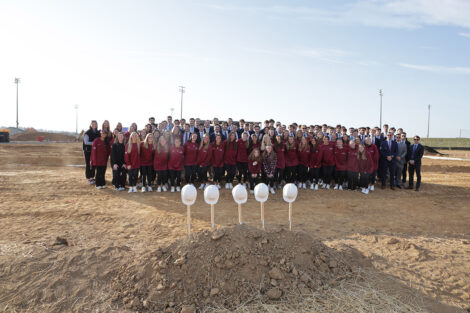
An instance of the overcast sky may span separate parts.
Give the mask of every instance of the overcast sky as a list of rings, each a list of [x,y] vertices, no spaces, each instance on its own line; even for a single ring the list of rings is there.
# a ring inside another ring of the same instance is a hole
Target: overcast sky
[[[259,120],[272,118],[284,122],[343,124],[347,126],[379,125],[379,89],[383,89],[383,121],[414,134],[427,135],[427,105],[431,104],[431,137],[457,137],[461,127],[470,135],[470,0],[399,0],[391,1],[369,0],[345,1],[177,1],[86,1],[42,1],[0,0],[0,125],[14,126],[16,118],[16,91],[13,78],[19,77],[20,126],[59,130],[75,131],[75,104],[79,104],[79,129],[87,128],[91,119],[110,120],[113,127],[119,120],[126,126],[136,121],[140,129],[151,115],[162,121],[174,107],[174,117],[180,117],[178,85],[185,85],[183,117]]]

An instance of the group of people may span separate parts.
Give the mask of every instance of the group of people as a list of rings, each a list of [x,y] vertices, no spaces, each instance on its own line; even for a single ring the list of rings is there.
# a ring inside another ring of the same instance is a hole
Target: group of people
[[[104,121],[99,131],[97,121],[93,121],[83,137],[83,147],[86,165],[86,177],[89,184],[95,184],[98,189],[105,188],[105,175],[109,160],[113,175],[112,184],[117,191],[125,190],[126,181],[129,187],[129,193],[136,192],[138,187],[145,193],[156,188],[156,192],[179,191],[182,184],[199,184],[199,190],[210,184],[229,189],[233,188],[234,181],[249,187],[252,194],[256,184],[262,181],[267,184],[272,194],[285,183],[296,183],[300,189],[316,189],[361,190],[365,195],[372,191],[378,178],[384,190],[388,179],[392,190],[399,188],[413,189],[414,173],[418,178],[414,189],[419,192],[421,181],[421,160],[424,150],[417,135],[409,142],[403,129],[383,125],[383,129],[376,127],[347,128],[341,125],[334,127],[326,125],[300,125],[293,123],[287,126],[273,120],[266,120],[263,124],[246,122],[242,119],[235,123],[231,118],[221,123],[216,117],[211,121],[198,119],[174,120],[170,116],[157,125],[153,116],[140,132],[135,122],[126,130],[119,122],[112,131],[109,121]],[[405,185],[408,171],[408,186]]]

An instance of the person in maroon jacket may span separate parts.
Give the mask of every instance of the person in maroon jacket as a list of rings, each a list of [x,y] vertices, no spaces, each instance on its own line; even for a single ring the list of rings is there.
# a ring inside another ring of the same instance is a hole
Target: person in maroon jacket
[[[224,152],[225,146],[221,134],[217,134],[214,141],[212,145],[212,151],[211,164],[214,171],[214,176],[213,181],[219,190],[221,188],[220,183],[223,177],[224,171]]]
[[[357,152],[358,151],[354,140],[350,140],[348,152],[347,167],[348,185],[348,189],[351,190],[355,191],[357,187],[358,183],[359,167],[358,165]]]
[[[310,145],[309,145],[307,137],[303,136],[300,140],[300,144],[298,146],[298,150],[297,150],[299,162],[298,169],[298,181],[299,179],[298,187],[301,188],[306,189],[306,183],[308,176],[309,161],[310,153]]]
[[[319,148],[318,140],[314,137],[313,136],[310,140],[310,145],[309,168],[309,179],[311,184],[310,187],[311,190],[318,190],[318,186],[320,177],[321,163]]]
[[[106,188],[105,183],[105,176],[107,165],[108,158],[109,154],[109,148],[106,142],[106,139],[108,135],[106,131],[102,130],[99,138],[97,138],[93,141],[90,162],[91,166],[96,169],[95,183],[97,189],[101,189]]]
[[[251,151],[257,148],[258,149],[260,149],[261,145],[261,142],[256,135],[257,134],[252,134],[250,138],[251,138],[250,143],[248,154],[249,153],[253,152]]]
[[[136,132],[132,132],[129,139],[128,143],[126,147],[125,156],[125,160],[128,171],[129,179],[129,193],[137,192],[137,187],[136,187],[140,165],[140,140],[139,136]]]
[[[227,173],[226,180],[225,189],[232,189],[233,187],[232,183],[235,175],[236,169],[237,144],[236,140],[236,136],[234,132],[230,132],[228,139],[225,141],[224,158],[224,163],[225,169]]]
[[[323,172],[323,183],[322,188],[330,189],[330,185],[332,178],[333,173],[335,164],[334,146],[330,144],[328,136],[323,136],[323,144],[319,145],[321,163]]]
[[[277,162],[277,155],[273,150],[273,145],[269,145],[265,147],[265,151],[263,153],[263,165],[264,171],[266,175],[266,180],[267,184],[270,189],[271,194],[275,194],[274,187],[274,181],[275,177],[274,175],[276,170]]]
[[[248,159],[249,149],[250,143],[248,139],[248,133],[244,132],[241,136],[241,138],[237,140],[237,166],[238,174],[237,178],[239,183],[243,183],[244,188],[248,180]]]
[[[281,188],[281,185],[285,178],[285,157],[286,147],[281,135],[277,135],[275,138],[274,149],[276,153],[277,157],[276,169],[275,174],[275,183],[277,183],[278,188]]]
[[[148,133],[144,140],[141,144],[140,155],[142,182],[142,193],[147,191],[152,192],[152,181],[151,181],[153,174],[152,175],[153,169],[153,164],[155,149],[153,133]]]
[[[250,175],[249,174],[250,188],[250,193],[253,194],[254,192],[254,188],[257,183],[261,172],[262,160],[259,149],[254,149],[250,154],[248,158],[248,168]]]
[[[298,163],[297,146],[297,142],[296,144],[295,139],[293,136],[289,136],[286,144],[285,161],[286,166],[285,173],[286,181],[289,183],[294,183],[297,178],[297,169],[299,162]]]
[[[376,179],[378,169],[379,157],[379,152],[377,146],[378,145],[372,144],[372,141],[370,137],[365,138],[365,147],[366,149],[370,154],[372,158],[373,162],[373,171],[370,175],[369,180],[370,178],[369,185],[369,189],[370,191],[374,191],[374,187]]]
[[[182,189],[180,188],[181,180],[181,172],[183,168],[183,163],[184,149],[181,145],[181,139],[178,137],[174,137],[174,145],[170,147],[169,152],[168,170],[169,170],[171,186],[171,192],[175,192],[175,187],[178,192]]]
[[[347,173],[347,168],[348,146],[344,147],[342,138],[336,139],[335,156],[335,185],[334,189],[343,190],[343,185],[346,181]]]
[[[199,136],[195,133],[193,133],[190,138],[192,139],[184,144],[184,163],[185,177],[186,183],[194,185],[194,182],[196,178],[198,168],[197,159],[198,152],[199,146],[197,142]]]
[[[167,191],[166,185],[168,181],[168,170],[169,148],[169,144],[164,136],[160,136],[158,140],[158,144],[155,151],[154,158],[154,164],[153,162],[154,169],[157,174],[157,183],[156,181],[157,188],[157,192]]]
[[[201,182],[199,189],[204,189],[204,187],[208,185],[208,179],[207,172],[209,167],[211,163],[212,153],[212,146],[210,142],[210,133],[205,133],[199,145],[198,158],[197,156],[198,171],[198,175]]]
[[[126,174],[125,155],[125,138],[123,133],[119,132],[118,133],[112,147],[111,158],[111,167],[113,171],[113,184],[116,191],[121,191],[125,190],[126,178]]]
[[[368,185],[369,187],[369,178],[374,169],[374,162],[370,153],[368,152],[363,144],[359,144],[357,156],[358,161],[358,165],[360,176],[360,182],[359,184],[364,194],[368,194],[369,192]]]

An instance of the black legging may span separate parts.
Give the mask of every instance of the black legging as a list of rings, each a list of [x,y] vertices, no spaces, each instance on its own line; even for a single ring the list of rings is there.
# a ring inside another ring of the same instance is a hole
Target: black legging
[[[307,179],[308,175],[308,167],[307,167],[303,165],[299,165],[298,168],[298,181],[302,183],[305,183]]]
[[[141,166],[141,180],[143,187],[146,187],[151,185],[151,181],[152,177],[153,167],[151,166]]]
[[[113,185],[117,188],[121,188],[125,187],[126,179],[126,169],[121,166],[119,166],[117,170],[114,170],[113,168]]]
[[[369,182],[371,185],[374,185],[376,181],[377,171],[378,170],[374,170],[374,171],[371,175],[370,173]]]
[[[199,166],[198,171],[198,175],[200,182],[204,184],[207,183],[208,179],[207,176],[208,166]]]
[[[288,183],[292,183],[295,181],[297,173],[297,166],[286,166],[285,170],[285,174],[286,180]]]
[[[236,165],[226,164],[225,165],[225,169],[227,173],[227,177],[226,182],[228,183],[232,183],[235,175],[236,169]]]
[[[96,170],[95,183],[97,187],[100,186],[105,186],[105,175],[107,166],[95,166]]]
[[[265,179],[265,183],[269,186],[267,187],[274,187],[275,176],[274,175],[271,177],[270,177],[266,175]]]
[[[158,174],[157,179],[157,185],[160,186],[161,186],[167,183],[168,181],[168,170],[159,170],[155,172]]]
[[[91,153],[92,152],[84,151],[85,161],[86,162],[85,173],[87,179],[94,179],[95,175],[95,168],[90,165]]]
[[[284,178],[285,180],[285,168],[276,168],[275,171],[274,175],[274,179],[279,185]]]
[[[255,185],[258,184],[259,180],[259,174],[257,174],[255,178],[253,178],[251,173],[249,173],[249,177],[250,187],[251,190],[254,190]]]
[[[359,186],[363,188],[368,188],[369,182],[369,175],[370,177],[369,173],[360,173],[360,184]]]
[[[347,177],[346,171],[340,171],[336,170],[335,173],[335,183],[341,186],[346,180],[346,175]]]
[[[309,179],[313,185],[313,183],[318,183],[320,176],[320,168],[309,168]]]
[[[237,162],[237,167],[238,173],[237,178],[239,183],[242,183],[242,176],[246,184],[249,173],[248,175],[248,163],[246,162]]]
[[[331,183],[333,171],[334,170],[334,166],[323,166],[323,182],[328,185]]]
[[[214,177],[213,181],[216,183],[220,183],[221,179],[222,180],[224,172],[224,167],[213,167],[214,173]]]
[[[349,171],[347,172],[348,178],[348,189],[355,190],[358,184],[358,177],[359,173],[357,172],[353,172]]]
[[[131,187],[135,187],[137,183],[138,176],[139,170],[138,168],[134,169],[130,169],[128,172],[129,176],[129,186]]]
[[[175,187],[176,186],[180,186],[181,180],[181,171],[173,170],[169,170],[170,178],[170,180],[171,186]]]
[[[188,166],[186,165],[184,166],[185,174],[185,180],[187,184],[193,184],[196,178],[197,170],[198,165],[192,165]]]

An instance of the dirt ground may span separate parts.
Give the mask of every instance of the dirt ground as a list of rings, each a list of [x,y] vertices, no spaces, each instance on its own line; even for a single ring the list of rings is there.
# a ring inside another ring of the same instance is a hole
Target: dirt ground
[[[86,184],[83,167],[77,167],[84,162],[80,144],[0,144],[0,311],[13,312],[87,311],[102,312],[129,310],[112,301],[111,281],[116,277],[118,268],[145,254],[186,236],[186,207],[182,204],[178,193],[119,193],[109,188],[100,191]],[[308,233],[328,246],[356,260],[352,265],[363,269],[378,288],[419,305],[420,311],[439,312],[465,312],[470,306],[470,161],[456,161],[423,159],[423,180],[421,191],[378,189],[366,196],[358,192],[329,190],[309,191],[301,190],[293,208],[293,228]],[[279,191],[266,202],[266,228],[271,229],[287,225],[288,207]],[[230,191],[222,190],[215,216],[217,228],[238,223],[237,208]],[[210,207],[204,203],[202,191],[198,191],[198,199],[192,209],[192,232],[210,230]],[[260,214],[259,205],[252,195],[243,207],[245,223],[259,228]],[[452,157],[465,157],[469,152],[452,152]],[[112,174],[108,167],[106,175],[108,188]],[[67,239],[67,245],[59,241],[57,237]]]

